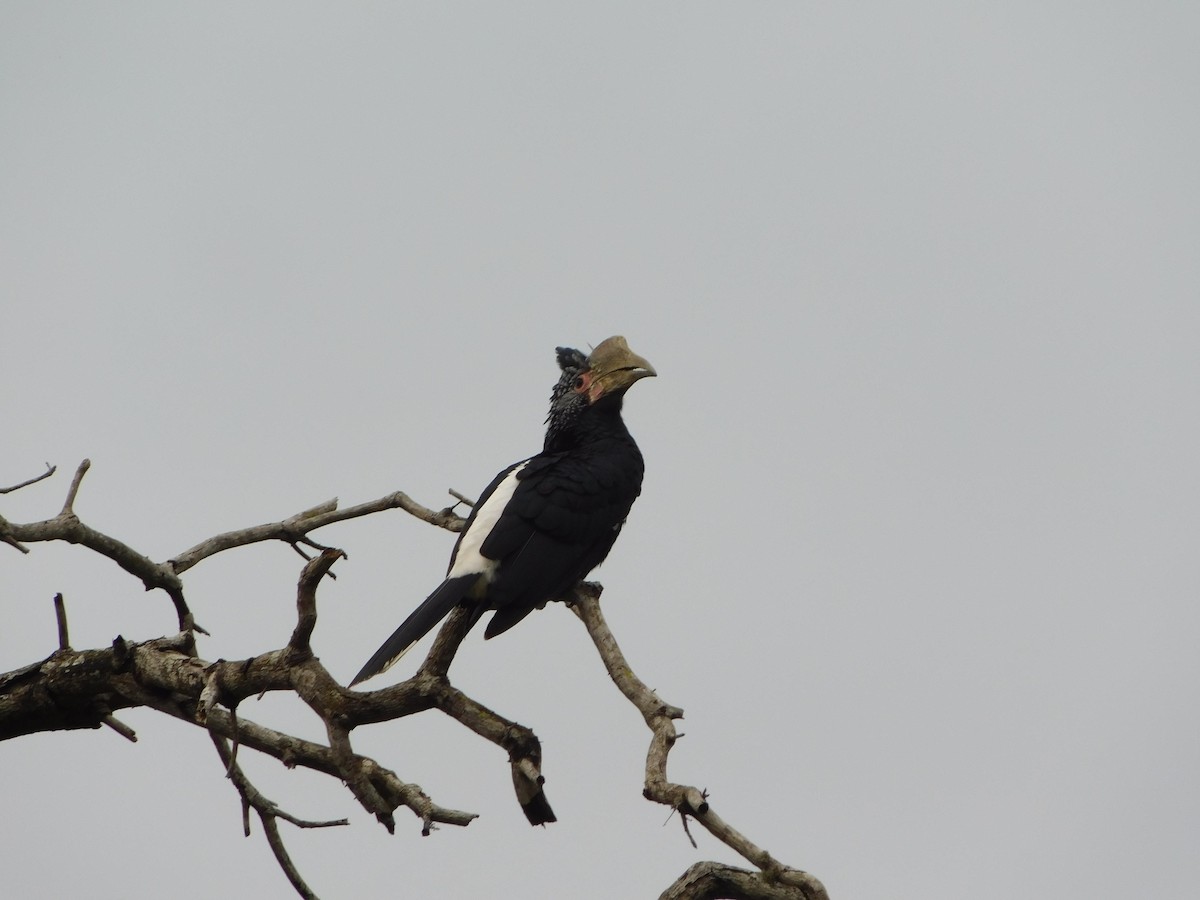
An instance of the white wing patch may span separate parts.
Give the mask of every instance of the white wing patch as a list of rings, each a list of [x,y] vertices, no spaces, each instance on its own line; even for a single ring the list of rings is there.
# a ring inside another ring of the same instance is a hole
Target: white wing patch
[[[481,545],[490,533],[514,494],[518,484],[518,476],[528,463],[528,459],[515,467],[504,479],[479,509],[468,531],[464,533],[458,547],[454,563],[447,577],[452,578],[472,574],[481,574],[489,583],[493,578],[499,562],[485,557],[480,552]]]

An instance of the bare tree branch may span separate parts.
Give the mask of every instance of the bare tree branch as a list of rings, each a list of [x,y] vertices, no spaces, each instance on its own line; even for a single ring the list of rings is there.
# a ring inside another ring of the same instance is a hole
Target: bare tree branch
[[[83,479],[91,465],[90,459],[84,459],[77,468],[70,485],[59,516],[68,516],[73,514],[73,506]]]
[[[27,524],[12,523],[0,515],[0,539],[23,552],[29,552],[22,544],[59,540],[82,545],[116,562],[120,567],[141,580],[146,590],[163,589],[175,605],[179,630],[207,632],[196,624],[185,599],[180,575],[202,560],[222,551],[262,541],[277,540],[292,544],[305,543],[319,550],[328,549],[308,538],[308,533],[331,524],[391,509],[401,509],[421,520],[455,532],[460,531],[466,519],[453,512],[453,507],[438,511],[427,508],[400,491],[339,511],[336,498],[281,521],[224,533],[208,539],[162,563],[155,563],[126,544],[83,523],[74,512],[74,506],[82,480],[90,467],[90,460],[85,459],[77,469],[61,510],[54,518]]]
[[[378,499],[341,510],[336,509],[338,502],[336,498],[279,522],[269,523],[224,533],[205,540],[172,558],[167,563],[175,573],[181,574],[202,560],[219,552],[263,541],[276,540],[293,543],[315,530],[335,523],[392,509],[401,509],[421,520],[453,532],[461,531],[466,520],[453,512],[452,508],[436,511],[415,502],[407,494],[398,491]]]
[[[155,563],[126,544],[84,524],[74,512],[74,505],[84,476],[90,467],[90,460],[85,459],[80,464],[69,488],[61,510],[53,519],[27,524],[16,524],[0,516],[0,538],[22,550],[20,542],[29,543],[58,540],[82,545],[114,561],[123,569],[141,580],[146,590],[161,589],[167,593],[175,607],[180,631],[203,630],[196,625],[183,595],[182,583],[171,567]]]
[[[52,476],[56,471],[57,467],[46,463],[47,471],[39,475],[26,480],[18,484],[7,487],[0,488],[0,494],[6,494],[14,492],[48,478]]]
[[[328,547],[319,556],[312,560],[304,567],[298,585],[297,595],[298,623],[288,643],[289,650],[298,655],[311,655],[310,639],[317,621],[316,602],[316,588],[321,578],[328,573],[334,562],[347,556],[343,551]]]
[[[131,742],[137,743],[136,732],[131,728],[110,715],[101,718],[101,723],[110,728]]]
[[[436,709],[505,751],[518,801],[535,824],[554,820],[543,793],[542,747],[534,732],[473,700],[450,682],[449,669],[464,638],[482,611],[459,607],[447,617],[424,661],[410,678],[377,691],[352,691],[336,681],[313,653],[319,584],[345,552],[313,541],[309,532],[349,519],[397,508],[450,532],[461,530],[465,520],[451,507],[438,511],[419,505],[401,491],[339,511],[336,498],[280,521],[219,534],[160,564],[81,522],[73,509],[90,461],[84,460],[76,471],[59,514],[42,522],[18,525],[0,517],[0,539],[27,553],[22,543],[60,540],[82,545],[116,562],[150,589],[163,589],[174,602],[180,633],[135,644],[118,636],[109,647],[78,651],[70,647],[63,595],[55,596],[59,648],[46,659],[0,675],[0,740],[42,731],[108,727],[132,742],[138,736],[112,714],[122,708],[147,707],[207,730],[242,801],[244,827],[248,834],[250,810],[256,811],[278,863],[300,897],[315,897],[287,853],[278,829],[279,818],[301,827],[325,827],[346,821],[311,822],[288,815],[251,785],[236,757],[241,745],[271,757],[288,767],[302,766],[341,780],[361,806],[391,832],[395,828],[394,811],[405,806],[421,821],[421,833],[428,836],[437,824],[467,826],[477,814],[437,806],[421,788],[352,749],[353,729]],[[815,877],[781,863],[718,816],[700,788],[672,783],[667,776],[668,757],[678,737],[674,723],[684,711],[661,700],[630,668],[600,611],[600,585],[581,583],[566,600],[585,625],[615,685],[642,716],[651,732],[645,767],[645,796],[678,812],[689,841],[691,818],[758,868],[757,873],[707,862],[695,865],[661,895],[671,899],[719,897],[779,900],[828,900],[824,889]],[[193,618],[183,595],[182,573],[211,555],[271,539],[289,544],[307,559],[296,585],[297,620],[285,646],[243,660],[207,662],[196,655]],[[298,738],[238,716],[240,702],[270,691],[286,691],[300,698],[324,724],[328,744]],[[15,490],[48,477],[55,469],[1,492]],[[299,545],[320,551],[310,558]],[[472,502],[453,490],[458,503]]]
[[[50,477],[55,473],[57,467],[46,463],[47,471],[41,474],[14,485],[0,489],[0,494],[7,494],[31,485]],[[8,544],[26,555],[30,551],[25,547],[14,537],[7,533],[4,528],[0,527],[0,540]],[[4,521],[0,519],[0,526]]]
[[[211,738],[225,766],[227,775],[234,784],[243,800],[243,811],[252,808],[258,813],[270,846],[285,875],[301,897],[317,900],[317,898],[300,875],[287,852],[278,829],[276,819],[281,818],[301,828],[319,828],[349,825],[348,820],[310,821],[297,818],[283,811],[254,787],[237,763],[226,739],[213,733]],[[243,814],[243,832],[249,837],[249,819]]]
[[[676,741],[677,735],[673,720],[683,718],[683,710],[666,704],[636,676],[620,649],[600,610],[599,599],[602,587],[593,583],[581,583],[570,599],[571,607],[583,622],[605,665],[611,679],[642,715],[652,733],[646,764],[644,795],[649,799],[668,806],[685,816],[692,816],[712,834],[759,868],[758,876],[768,883],[776,883],[798,889],[806,900],[827,900],[825,889],[817,879],[805,872],[785,866],[719,817],[711,808],[704,793],[697,788],[670,782],[667,777],[668,756]]]

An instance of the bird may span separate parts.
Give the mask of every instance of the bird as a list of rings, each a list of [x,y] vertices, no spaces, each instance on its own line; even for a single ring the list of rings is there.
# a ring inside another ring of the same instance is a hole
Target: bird
[[[658,374],[650,363],[630,349],[624,336],[612,336],[586,354],[574,348],[555,348],[561,376],[553,388],[542,452],[504,468],[479,496],[455,545],[444,580],[385,641],[351,681],[352,687],[390,668],[411,647],[460,604],[471,606],[477,622],[486,610],[495,610],[485,630],[486,640],[509,630],[534,610],[564,595],[608,556],[642,487],[644,459],[621,416],[624,395],[635,382]]]

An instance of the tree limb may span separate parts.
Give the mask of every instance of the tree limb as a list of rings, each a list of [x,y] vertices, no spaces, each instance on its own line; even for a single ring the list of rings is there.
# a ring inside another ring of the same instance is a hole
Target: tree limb
[[[318,900],[299,873],[286,850],[279,832],[276,819],[281,818],[301,828],[319,828],[349,825],[348,820],[310,821],[297,818],[283,811],[255,788],[238,765],[226,739],[213,733],[211,738],[226,769],[227,775],[234,784],[243,800],[243,809],[252,808],[258,813],[270,846],[281,868],[299,895],[307,900]],[[243,815],[243,832],[248,837],[250,831],[248,818]]]
[[[661,894],[659,900],[807,900],[814,895],[801,888],[782,884],[772,884],[765,881],[762,874],[713,862],[698,862],[692,866]]]
[[[156,563],[124,543],[83,523],[74,512],[74,504],[84,476],[90,467],[90,460],[84,459],[77,469],[60,512],[54,518],[28,524],[12,523],[0,515],[0,539],[23,552],[29,552],[23,543],[63,541],[82,545],[115,562],[123,569],[141,580],[146,590],[161,589],[169,596],[176,610],[179,630],[207,632],[196,624],[185,599],[180,575],[204,559],[222,551],[262,541],[277,540],[291,544],[306,543],[320,550],[327,549],[308,538],[309,532],[339,522],[392,509],[400,509],[421,520],[455,532],[460,531],[466,521],[450,507],[439,511],[427,508],[400,491],[339,511],[336,498],[281,521],[227,532],[208,539],[162,563]],[[47,473],[8,490],[13,490],[47,477]]]
[[[289,767],[302,766],[342,780],[362,807],[392,832],[395,810],[406,806],[421,822],[421,834],[429,835],[436,824],[467,826],[477,814],[437,806],[421,788],[352,749],[353,729],[436,709],[506,751],[517,798],[534,824],[554,820],[543,793],[542,746],[533,731],[487,708],[452,685],[448,672],[462,641],[482,611],[459,607],[446,618],[425,659],[411,678],[377,691],[352,691],[336,681],[313,653],[319,583],[346,554],[309,538],[311,531],[345,520],[396,508],[449,531],[460,531],[465,521],[452,507],[437,511],[418,504],[401,491],[339,511],[336,498],[278,522],[218,534],[160,564],[80,521],[73,508],[90,462],[84,459],[76,471],[59,514],[40,522],[17,524],[0,517],[0,539],[27,554],[25,543],[60,540],[80,544],[116,562],[149,589],[162,589],[174,602],[179,628],[177,634],[135,644],[118,636],[109,647],[78,651],[71,649],[62,594],[55,596],[59,648],[46,659],[0,675],[0,741],[36,732],[107,726],[131,741],[138,737],[112,715],[123,708],[147,707],[207,730],[241,799],[247,834],[250,809],[258,815],[277,861],[300,897],[314,897],[282,844],[278,818],[302,827],[325,827],[346,821],[308,822],[285,813],[250,784],[236,757],[240,745],[264,754]],[[582,583],[566,599],[586,627],[614,684],[639,712],[652,733],[645,764],[645,796],[680,813],[686,832],[690,817],[760,869],[752,872],[708,862],[694,865],[661,895],[671,899],[720,897],[779,900],[828,900],[824,888],[811,874],[784,865],[718,816],[700,789],[673,783],[667,777],[668,756],[678,737],[673,721],[683,717],[682,709],[665,703],[633,673],[599,610],[600,585]],[[286,542],[307,558],[296,587],[297,621],[285,646],[241,661],[198,659],[193,632],[198,629],[183,595],[182,572],[222,551],[271,539]],[[298,697],[324,722],[328,744],[302,739],[238,716],[241,701],[270,691],[287,691]],[[1,491],[0,495],[48,478],[55,468]],[[301,544],[321,551],[311,559],[299,549]],[[472,502],[452,491],[458,502]]]
[[[755,875],[765,884],[777,884],[798,890],[799,894],[770,894],[761,896],[782,897],[800,896],[808,900],[827,900],[825,889],[817,879],[805,872],[785,866],[722,819],[711,809],[705,793],[694,787],[671,783],[666,776],[668,756],[677,739],[674,720],[684,717],[681,709],[665,703],[635,675],[619,647],[600,610],[599,599],[602,589],[600,585],[585,582],[578,585],[568,602],[584,624],[598,651],[611,679],[642,715],[652,733],[646,764],[644,795],[648,799],[668,806],[685,816],[692,816],[714,836],[762,870]]]
[[[335,498],[283,520],[219,534],[203,541],[166,561],[174,573],[181,574],[206,558],[220,552],[258,542],[275,540],[293,543],[307,537],[308,533],[331,524],[392,509],[400,509],[421,520],[453,532],[461,531],[466,520],[453,512],[451,508],[435,511],[415,502],[406,493],[398,491],[380,498],[342,510],[337,509],[338,502]]]

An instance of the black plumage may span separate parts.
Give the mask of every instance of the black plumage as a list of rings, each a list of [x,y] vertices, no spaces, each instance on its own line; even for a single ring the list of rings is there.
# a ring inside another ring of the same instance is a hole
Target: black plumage
[[[544,447],[539,454],[502,470],[480,496],[454,548],[446,579],[391,635],[350,683],[356,684],[388,668],[460,603],[472,603],[477,611],[496,610],[484,633],[488,639],[509,629],[536,608],[567,593],[608,555],[640,490],[644,470],[643,457],[620,416],[624,394],[636,380],[657,374],[648,362],[631,351],[622,336],[604,340],[586,357],[578,349],[558,348],[558,361],[563,374],[553,389]]]

